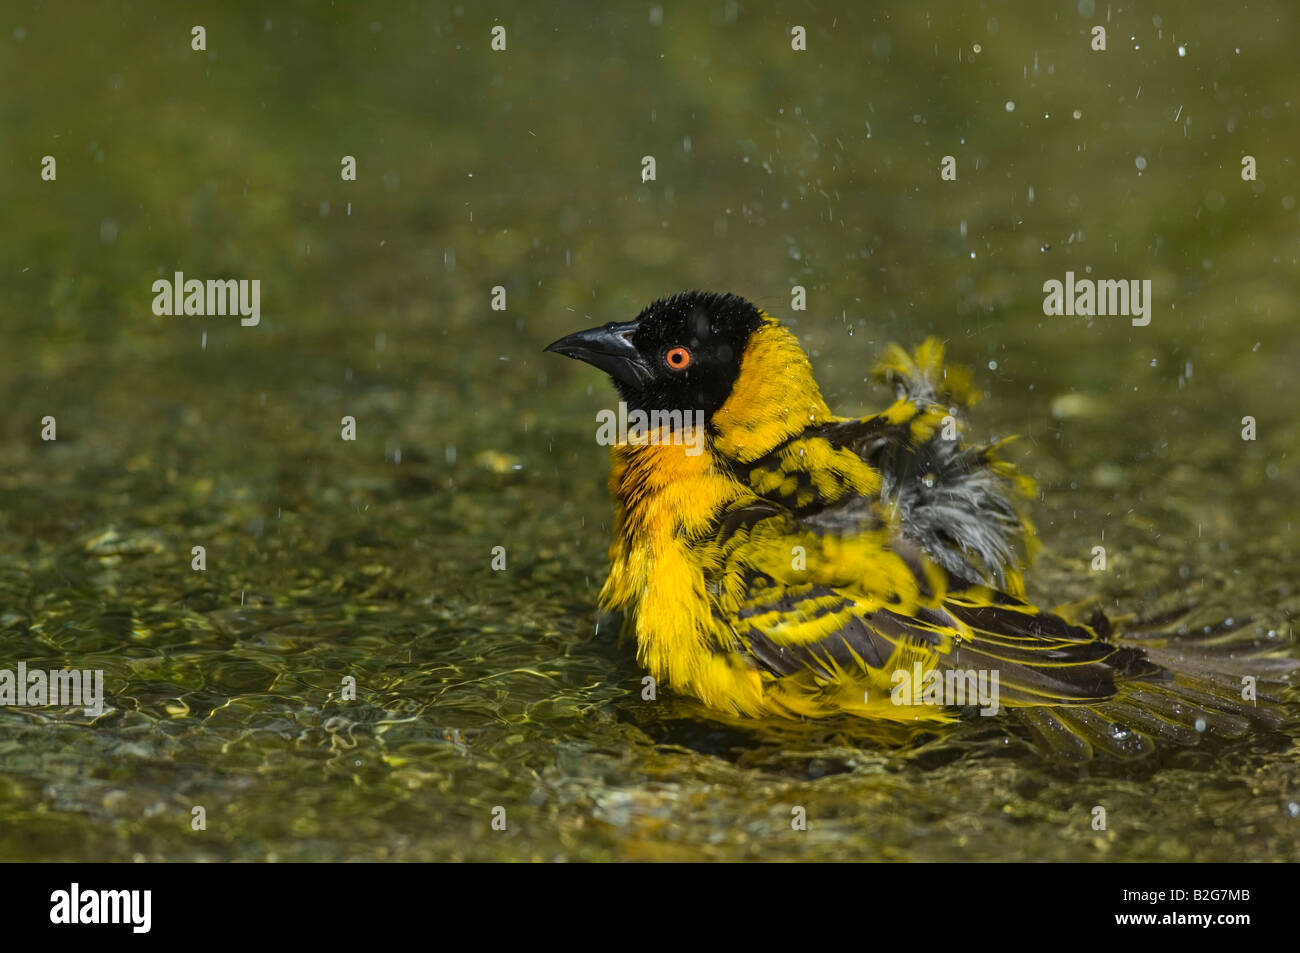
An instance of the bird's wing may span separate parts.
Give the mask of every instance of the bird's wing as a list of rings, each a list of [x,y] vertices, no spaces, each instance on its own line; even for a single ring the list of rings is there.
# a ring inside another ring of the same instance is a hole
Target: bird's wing
[[[1245,732],[1251,720],[1274,724],[1277,713],[1266,705],[1243,702],[1233,684],[1186,664],[1163,667],[1151,661],[1142,649],[1112,641],[1104,616],[1080,625],[994,587],[960,581],[910,541],[891,532],[887,523],[853,532],[827,528],[766,500],[733,508],[722,523],[719,570],[712,581],[714,611],[741,650],[764,675],[783,704],[795,713],[814,715],[842,711],[898,720],[952,719],[952,708],[919,710],[893,701],[899,672],[954,673],[956,683],[972,685],[980,673],[997,675],[997,708],[1010,710],[1048,752],[1062,760],[1079,761],[1098,751],[1125,758],[1148,754],[1157,739],[1194,744],[1203,732],[1234,736]]]
[[[963,444],[961,437],[966,410],[978,401],[967,368],[945,363],[943,343],[932,336],[909,354],[896,345],[886,349],[872,376],[894,388],[898,402],[934,411],[937,407],[945,414],[937,431],[921,439],[899,439],[893,432],[853,445],[882,475],[881,497],[897,518],[901,530],[948,570],[959,577],[1021,592],[1020,574],[1031,553],[1035,533],[1020,504],[1035,491],[1032,480],[999,455],[1010,439],[983,445]]]
[[[758,503],[736,510],[724,524],[723,567],[716,588],[719,610],[738,639],[761,666],[777,677],[806,670],[830,678],[846,675],[887,683],[895,666],[921,661],[925,669],[998,670],[1003,704],[1082,704],[1112,697],[1115,673],[1125,669],[1119,647],[1103,641],[1091,627],[1073,624],[995,588],[958,582],[938,563],[884,521],[847,531],[796,515],[775,505]]]
[[[735,469],[754,493],[830,530],[853,532],[873,520],[890,522],[902,536],[919,546],[929,557],[954,576],[1020,594],[1024,590],[1021,575],[1033,547],[1034,531],[1020,503],[1033,492],[1033,482],[999,454],[1007,440],[985,445],[966,445],[961,439],[964,410],[976,400],[967,370],[943,363],[943,345],[932,337],[909,354],[896,347],[889,349],[875,373],[880,380],[893,385],[898,399],[882,413],[856,419],[844,419],[811,427],[762,457]]]

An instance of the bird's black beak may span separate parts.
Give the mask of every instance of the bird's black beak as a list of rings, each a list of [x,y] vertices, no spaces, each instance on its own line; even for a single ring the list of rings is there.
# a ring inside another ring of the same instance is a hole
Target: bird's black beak
[[[583,361],[609,374],[617,381],[631,385],[645,384],[653,377],[653,370],[633,344],[631,338],[638,325],[634,322],[610,323],[600,327],[574,333],[555,341],[544,349]]]

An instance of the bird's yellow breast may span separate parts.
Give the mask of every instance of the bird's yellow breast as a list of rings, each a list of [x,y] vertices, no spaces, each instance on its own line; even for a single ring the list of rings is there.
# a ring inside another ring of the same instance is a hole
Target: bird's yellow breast
[[[757,669],[733,649],[734,638],[726,622],[714,615],[708,582],[721,566],[721,552],[714,537],[719,513],[753,494],[717,467],[711,453],[690,456],[681,445],[622,446],[613,446],[610,489],[619,502],[610,554],[611,569],[599,599],[604,608],[625,613],[636,639],[638,659],[656,680],[696,696],[711,707],[756,715],[764,710],[762,679]]]

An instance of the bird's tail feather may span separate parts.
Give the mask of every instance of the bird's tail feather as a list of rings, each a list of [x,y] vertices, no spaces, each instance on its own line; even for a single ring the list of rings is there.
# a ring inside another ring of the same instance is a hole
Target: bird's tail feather
[[[1114,644],[1140,649],[1146,661],[1159,668],[1159,675],[1118,676],[1113,698],[1083,706],[1012,708],[1013,716],[1020,720],[1049,755],[1059,761],[1080,762],[1100,753],[1123,759],[1139,758],[1153,751],[1157,743],[1190,746],[1198,744],[1204,736],[1235,738],[1245,735],[1253,725],[1266,729],[1278,729],[1284,721],[1284,700],[1276,691],[1289,685],[1300,661],[1276,654],[1281,650],[1276,640],[1248,637],[1224,640],[1221,627],[1209,627],[1214,643],[1181,633],[1120,633],[1111,637]]]

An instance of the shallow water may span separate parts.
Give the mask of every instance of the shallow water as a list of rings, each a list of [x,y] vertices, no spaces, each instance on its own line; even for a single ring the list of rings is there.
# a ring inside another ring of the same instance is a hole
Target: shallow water
[[[888,399],[863,381],[882,344],[940,334],[987,392],[973,427],[980,435],[1020,434],[1018,456],[1043,489],[1034,516],[1045,542],[1030,592],[1051,605],[1097,596],[1108,613],[1148,616],[1191,605],[1190,627],[1243,616],[1290,648],[1300,599],[1297,367],[1297,10],[1281,2],[1240,11],[1207,2],[1111,9],[1080,0],[1081,13],[1022,4],[892,4],[870,17],[846,8],[664,5],[658,26],[646,6],[553,14],[506,3],[507,52],[490,53],[489,15],[449,4],[233,6],[206,16],[208,53],[191,52],[189,12],[89,7],[72,22],[47,5],[9,4],[0,18],[0,208],[5,209],[0,308],[0,666],[102,668],[108,707],[98,718],[70,708],[0,708],[0,859],[1256,859],[1300,860],[1300,720],[1293,713],[1280,733],[1162,754],[1134,765],[1053,766],[994,726],[973,725],[898,747],[855,725],[721,725],[681,698],[644,702],[636,662],[595,619],[610,513],[594,413],[615,400],[600,376],[540,349],[567,331],[633,315],[649,299],[691,286],[739,292],[797,326],[835,410],[864,413]],[[1152,280],[1152,322],[1043,315],[1043,281],[1090,275]],[[151,282],[173,274],[261,279],[261,319],[153,316]],[[1089,50],[1089,28],[1110,22],[1107,53]],[[808,51],[790,51],[790,25],[808,27]],[[341,156],[357,156],[358,181],[340,181]],[[807,288],[808,311],[790,312],[791,286]],[[43,155],[57,156],[57,181],[39,180]],[[1258,181],[1241,181],[1242,155],[1257,157]],[[1108,571],[1090,571],[1093,546],[1107,547]],[[656,156],[657,181],[641,183],[642,156]],[[956,182],[938,176],[947,154],[958,159]],[[342,416],[356,417],[356,441],[340,439]],[[45,415],[57,419],[57,441],[40,440]],[[489,307],[495,285],[507,289],[507,311]],[[1240,438],[1245,415],[1257,418],[1257,440]]]

